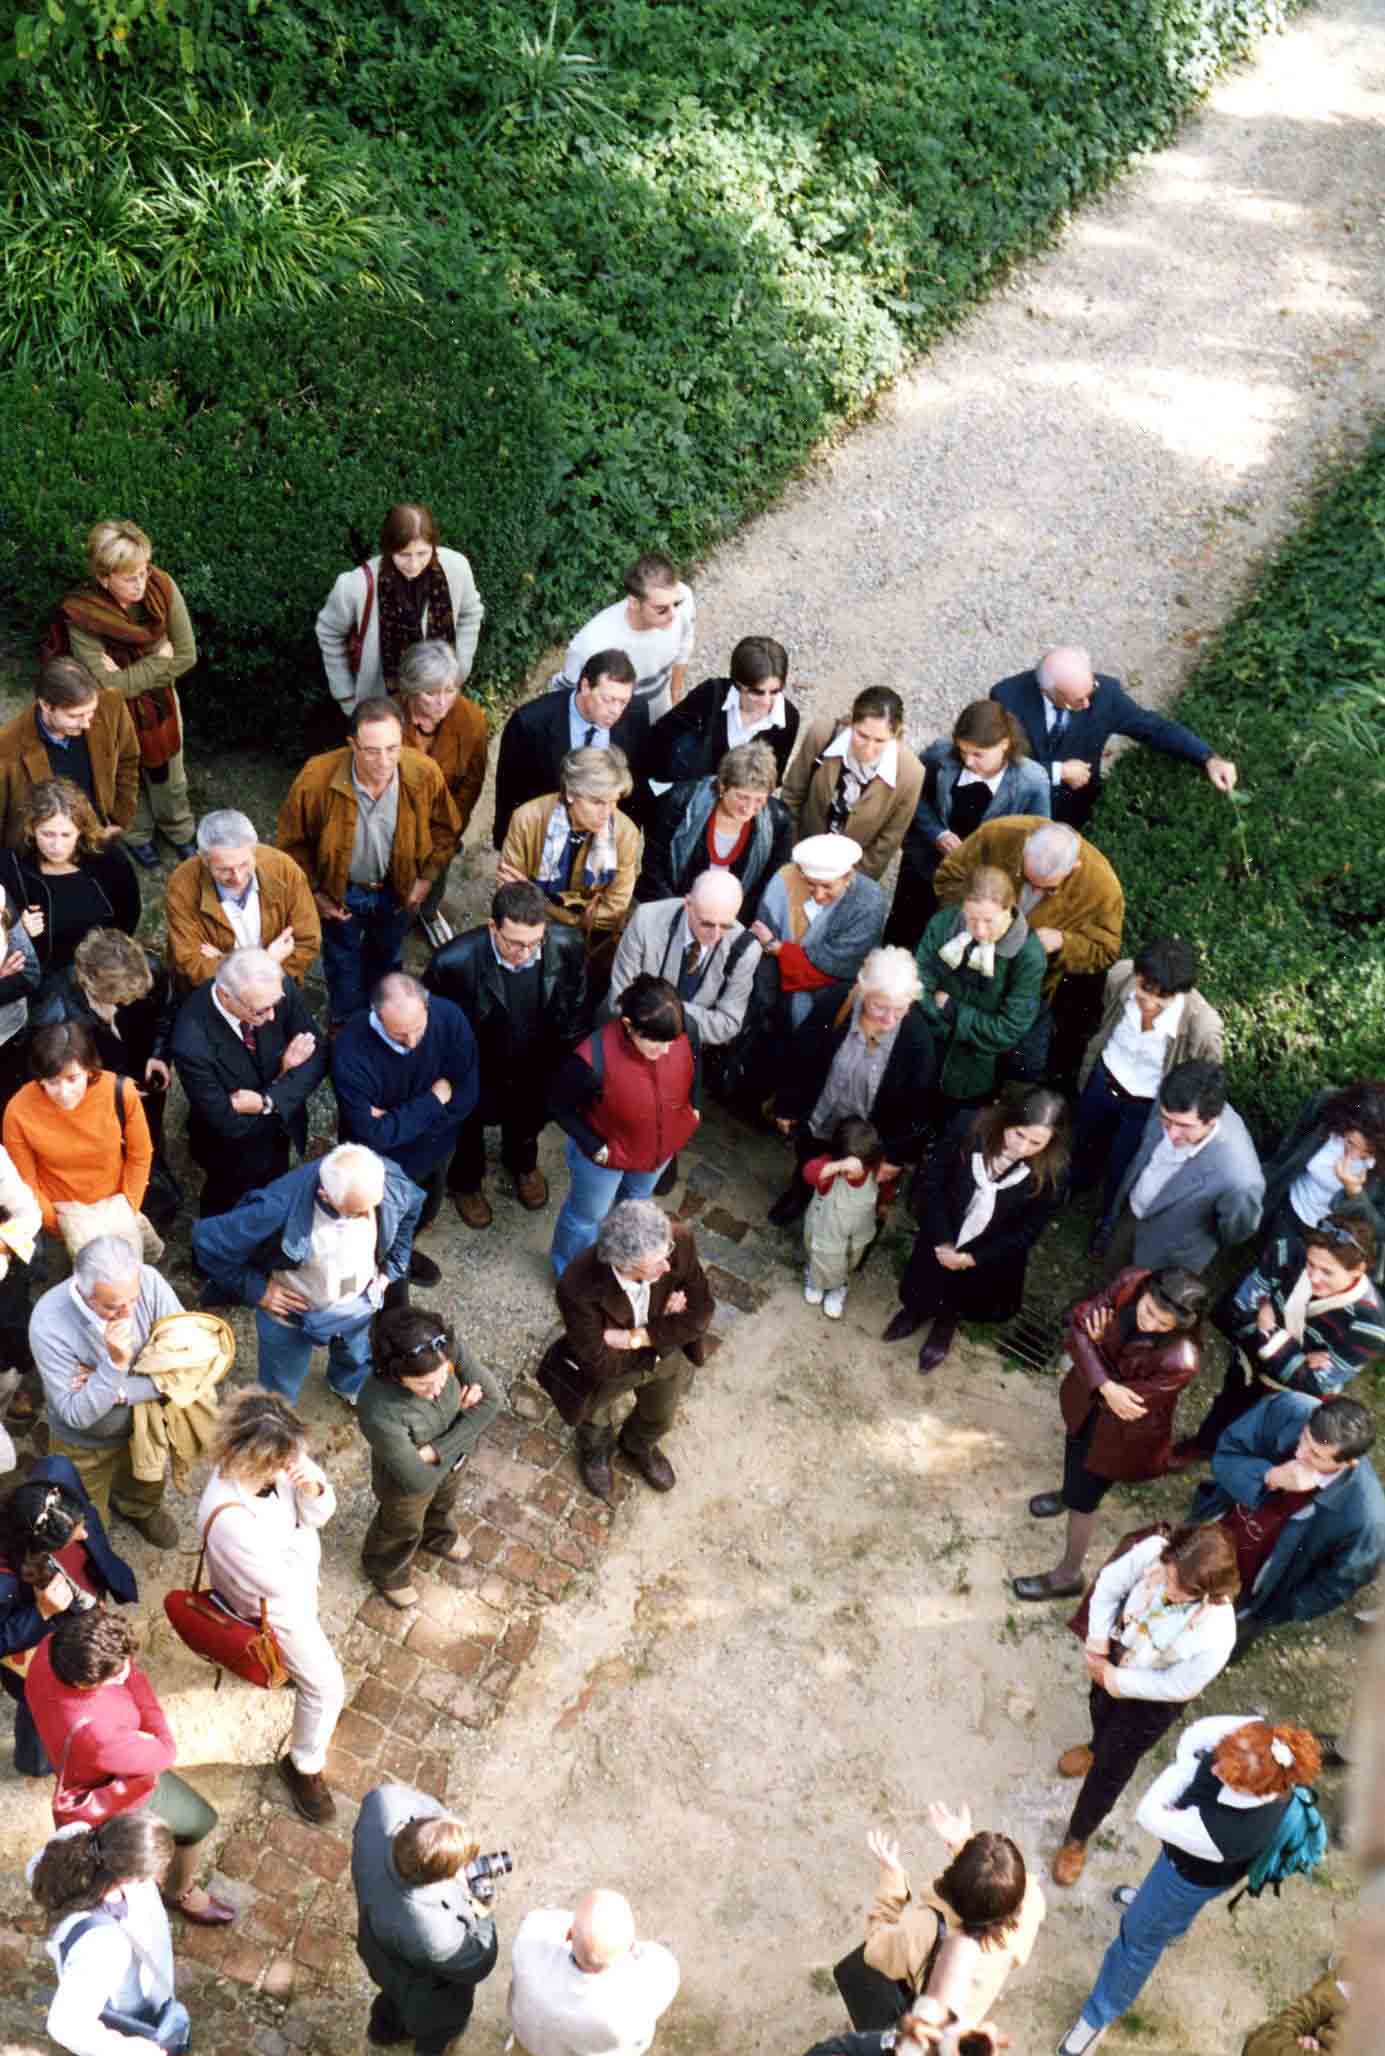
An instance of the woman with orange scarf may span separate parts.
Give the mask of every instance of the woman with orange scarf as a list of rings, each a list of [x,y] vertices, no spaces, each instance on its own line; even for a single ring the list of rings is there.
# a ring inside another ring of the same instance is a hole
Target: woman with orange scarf
[[[52,654],[63,644],[103,685],[124,693],[140,742],[141,776],[138,808],[125,838],[128,851],[146,869],[158,866],[155,834],[162,834],[181,861],[197,854],[183,752],[183,728],[175,681],[193,668],[198,654],[184,598],[169,574],[152,564],[153,543],[132,521],[100,521],[87,536],[88,580],[62,600],[45,652]]]

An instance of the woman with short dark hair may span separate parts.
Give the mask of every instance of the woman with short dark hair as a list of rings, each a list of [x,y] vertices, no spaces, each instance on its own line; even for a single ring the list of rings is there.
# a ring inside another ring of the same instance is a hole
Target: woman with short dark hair
[[[683,697],[651,728],[645,775],[674,782],[699,780],[713,775],[729,750],[760,740],[771,749],[775,760],[775,787],[781,782],[792,755],[800,723],[799,709],[787,696],[788,656],[781,643],[764,635],[742,637],[731,653],[729,678],[709,678]]]
[[[904,707],[899,695],[890,688],[869,687],[857,695],[849,716],[820,719],[807,727],[783,783],[782,797],[795,821],[798,840],[829,833],[848,836],[861,847],[860,871],[870,880],[879,880],[899,849],[914,815],[923,786],[923,766],[904,740]]]

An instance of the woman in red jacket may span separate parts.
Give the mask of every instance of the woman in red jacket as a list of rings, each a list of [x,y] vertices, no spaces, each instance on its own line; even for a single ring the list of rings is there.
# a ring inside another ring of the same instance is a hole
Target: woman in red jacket
[[[1016,1578],[1012,1586],[1019,1599],[1036,1600],[1076,1596],[1083,1590],[1082,1569],[1096,1523],[1096,1513],[1111,1484],[1157,1478],[1169,1469],[1173,1420],[1179,1393],[1199,1372],[1201,1319],[1208,1292],[1197,1275],[1175,1266],[1153,1272],[1129,1266],[1092,1298],[1072,1307],[1064,1341],[1071,1367],[1060,1389],[1060,1405],[1067,1432],[1062,1490],[1038,1494],[1029,1501],[1029,1513],[1040,1520],[1068,1513],[1065,1556],[1050,1573]]]
[[[601,1222],[616,1202],[651,1197],[668,1163],[692,1137],[700,1118],[693,1101],[698,1063],[685,1029],[682,1003],[672,983],[643,972],[619,995],[619,1017],[582,1043],[557,1073],[551,1091],[550,1112],[568,1134],[569,1191],[556,1221],[551,1253],[554,1270],[560,1277],[569,1262],[594,1242]]]
[[[83,1794],[102,1788],[109,1815],[145,1806],[169,1827],[177,1849],[165,1886],[165,1900],[198,1925],[221,1925],[234,1920],[236,1911],[193,1883],[196,1848],[217,1825],[217,1813],[171,1769],[177,1751],[169,1726],[147,1677],[132,1660],[137,1646],[134,1628],[120,1617],[96,1608],[63,1615],[35,1652],[24,1681],[29,1711],[45,1751],[58,1770],[54,1809],[55,1825],[64,1826],[56,1802],[57,1789]]]

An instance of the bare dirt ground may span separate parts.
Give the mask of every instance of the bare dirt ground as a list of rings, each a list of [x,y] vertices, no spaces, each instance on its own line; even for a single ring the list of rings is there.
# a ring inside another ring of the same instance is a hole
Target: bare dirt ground
[[[741,1257],[768,1296],[760,1311],[722,1310],[723,1348],[702,1375],[669,1446],[681,1483],[665,1501],[638,1488],[620,1509],[605,1557],[551,1606],[495,1726],[477,1730],[440,1712],[430,1742],[450,1755],[449,1798],[518,1861],[502,1901],[502,1928],[599,1880],[627,1890],[646,1930],[678,1948],[686,1981],[659,2043],[678,2056],[802,2051],[841,2021],[826,1969],[855,1940],[872,1873],[863,1834],[877,1820],[896,1832],[923,1877],[937,1861],[922,1821],[930,1798],[965,1799],[1045,1864],[1072,1796],[1050,1767],[1082,1730],[1081,1664],[1057,1609],[1023,1609],[1007,1598],[1007,1576],[1048,1564],[1056,1537],[1027,1520],[1026,1496],[1057,1477],[1056,1388],[970,1341],[929,1385],[877,1339],[892,1306],[890,1250],[879,1251],[836,1327],[801,1302],[792,1240],[758,1225],[784,1165],[776,1147],[712,1120],[697,1154],[704,1192],[750,1228]],[[1060,248],[1016,277],[803,482],[700,574],[701,673],[719,669],[740,634],[778,634],[820,707],[871,681],[902,689],[916,743],[943,731],[958,706],[1057,638],[1078,637],[1149,697],[1165,697],[1299,511],[1313,478],[1363,433],[1385,360],[1381,206],[1385,57],[1384,0],[1334,0],[1273,42],[1160,154],[1073,223]],[[1338,1855],[1323,1884],[1229,1918],[1219,1906],[1170,1958],[1111,2044],[1168,2056],[1237,2048],[1249,2024],[1316,1974],[1350,1912],[1349,1869]],[[553,1316],[543,1260],[552,1218],[520,1214],[496,1176],[497,1226],[485,1237],[445,1231],[443,1303],[518,1392]],[[1115,1920],[1108,1890],[1149,1861],[1126,1800],[1073,1893],[1057,1893],[1033,1966],[1013,1983],[1002,2013],[1020,2056],[1051,2048],[1085,1992]],[[367,1992],[352,1958],[326,1949],[284,2018],[212,2012],[218,1967],[184,1963],[204,2049],[361,2049]],[[1343,1725],[1359,1648],[1343,1622],[1266,1649],[1206,1695],[1207,1712],[1266,1706]],[[344,1634],[365,1595],[355,1563],[368,1508],[359,1444],[318,1391],[307,1404],[344,1491],[327,1567],[326,1614]],[[224,1694],[220,1746],[203,1732],[201,1782],[223,1810],[228,1864],[282,1811],[238,1728],[245,1695]],[[38,2050],[34,1938],[0,1931],[0,2050]],[[45,1807],[6,1770],[0,1773],[0,1833],[7,1865],[36,1840]],[[266,832],[292,769],[246,759],[235,789]],[[1172,1487],[1109,1501],[1098,1544],[1186,1495]],[[498,2050],[503,2037],[504,1966],[481,1993],[471,2043]],[[488,898],[491,859],[472,856],[458,909],[474,919]],[[227,763],[197,765],[193,711],[197,798],[225,801]],[[317,1901],[317,1924],[350,1932],[339,1882]],[[135,1542],[150,1612],[170,1570]],[[348,1677],[360,1685],[373,1637],[353,1628]],[[21,1918],[25,1894],[11,1874],[0,1893],[0,1919]]]

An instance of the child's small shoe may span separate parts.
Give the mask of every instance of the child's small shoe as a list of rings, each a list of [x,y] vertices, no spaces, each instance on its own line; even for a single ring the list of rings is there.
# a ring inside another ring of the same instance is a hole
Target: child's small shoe
[[[806,1303],[812,1306],[817,1306],[822,1304],[824,1300],[824,1290],[813,1283],[810,1271],[804,1271],[803,1296]]]
[[[843,1286],[827,1292],[823,1298],[823,1311],[828,1318],[836,1320],[842,1317],[847,1297],[847,1288]]]

